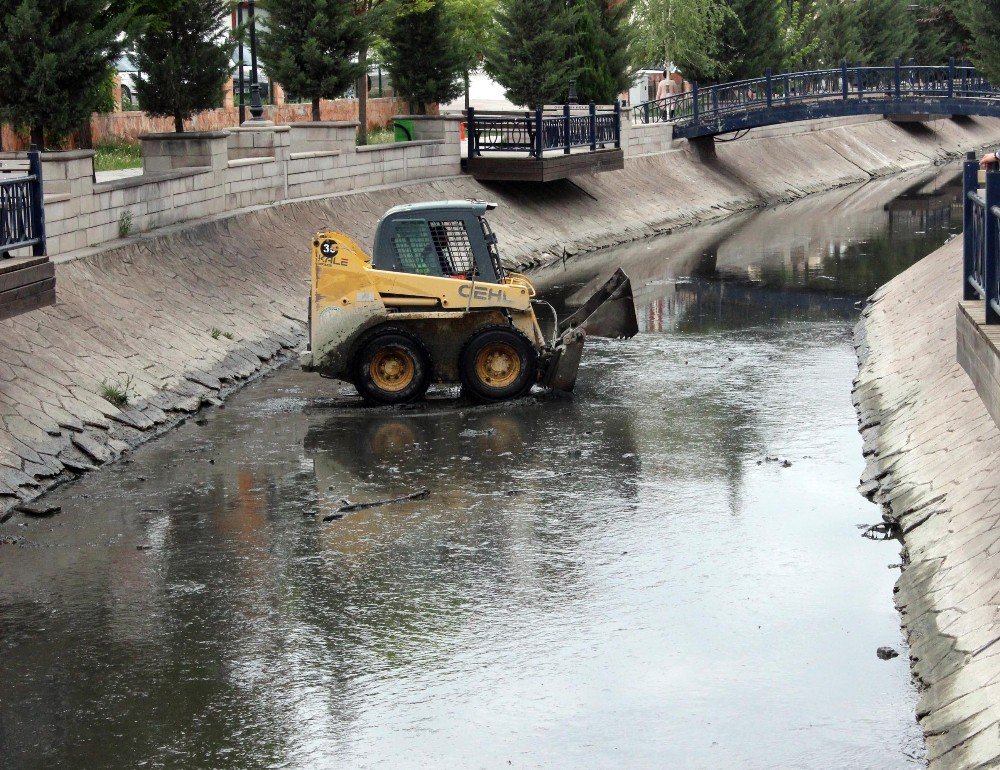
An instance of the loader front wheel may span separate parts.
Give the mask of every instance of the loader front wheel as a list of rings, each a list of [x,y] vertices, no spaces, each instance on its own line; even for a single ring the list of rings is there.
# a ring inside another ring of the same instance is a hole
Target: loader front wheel
[[[363,342],[359,349],[354,361],[354,384],[363,398],[368,402],[385,405],[407,403],[423,397],[429,387],[431,375],[431,367],[428,353],[419,339],[401,330],[391,329],[376,333]]]
[[[491,326],[475,334],[465,345],[460,355],[459,370],[464,390],[479,401],[499,401],[519,397],[526,394],[537,379],[538,365],[536,350],[522,333],[512,327],[502,326]]]

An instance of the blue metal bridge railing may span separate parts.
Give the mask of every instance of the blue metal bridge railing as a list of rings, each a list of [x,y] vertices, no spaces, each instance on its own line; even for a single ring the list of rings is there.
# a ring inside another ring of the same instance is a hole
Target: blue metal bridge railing
[[[563,105],[560,113],[540,108],[533,111],[515,112],[479,112],[472,108],[468,109],[467,126],[468,158],[480,156],[484,153],[527,153],[530,157],[541,158],[546,151],[562,150],[565,155],[577,148],[586,148],[592,152],[610,145],[619,150],[621,117],[620,105],[616,102],[612,109],[597,109],[595,103],[582,107]]]
[[[944,114],[979,114],[970,104],[956,113],[956,100],[990,100],[989,114],[1000,111],[1000,93],[970,66],[958,65],[952,59],[948,64],[935,66],[904,64],[897,60],[892,66],[849,66],[844,61],[839,68],[802,72],[774,74],[768,69],[763,77],[701,87],[695,82],[689,92],[638,104],[632,110],[633,123],[672,122],[675,136],[686,137],[712,135],[754,126],[846,114],[867,114],[893,111],[894,106],[910,112],[917,108],[932,112],[937,108]]]
[[[27,175],[0,177],[0,259],[8,257],[13,250],[31,247],[33,256],[46,256],[46,244],[42,186],[42,166],[39,152],[34,147],[27,153],[28,159]]]
[[[985,319],[987,324],[1000,324],[1000,171],[988,170],[985,175],[985,189],[979,190],[979,164],[971,153],[963,168],[964,235],[963,254],[963,299],[967,301],[982,301],[985,305]]]

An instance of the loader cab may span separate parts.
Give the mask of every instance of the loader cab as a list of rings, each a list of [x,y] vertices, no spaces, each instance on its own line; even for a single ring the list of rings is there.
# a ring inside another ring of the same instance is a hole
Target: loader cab
[[[504,277],[496,239],[485,217],[486,212],[497,206],[483,201],[446,201],[440,202],[402,205],[389,210],[381,219],[376,228],[373,259],[373,267],[378,270],[471,280],[487,283],[501,283]]]

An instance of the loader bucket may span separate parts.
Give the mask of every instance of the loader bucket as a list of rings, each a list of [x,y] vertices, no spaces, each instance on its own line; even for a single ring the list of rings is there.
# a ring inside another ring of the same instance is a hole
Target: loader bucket
[[[631,338],[639,331],[630,281],[626,274],[619,268],[609,280],[582,306],[559,325],[560,336],[555,346],[542,384],[553,390],[570,392],[574,389],[586,335],[616,338]]]
[[[571,329],[582,329],[587,335],[616,338],[630,338],[638,332],[638,324],[630,280],[620,267],[604,285],[595,292],[586,303],[570,316],[562,321],[559,330],[561,334]]]

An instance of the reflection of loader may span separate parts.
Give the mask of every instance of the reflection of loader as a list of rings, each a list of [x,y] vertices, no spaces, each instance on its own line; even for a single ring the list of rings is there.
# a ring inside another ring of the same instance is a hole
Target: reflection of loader
[[[638,331],[630,283],[620,269],[581,309],[555,327],[552,344],[547,343],[533,310],[534,289],[526,277],[502,269],[495,238],[483,214],[495,206],[479,201],[448,201],[395,207],[377,223],[373,258],[366,255],[348,236],[330,232],[318,233],[313,243],[312,290],[310,298],[310,347],[300,355],[302,368],[325,376],[352,381],[366,401],[384,404],[408,402],[422,397],[431,382],[460,382],[468,394],[485,402],[524,396],[536,382],[563,392],[574,388],[585,332],[615,337],[631,337]]]

